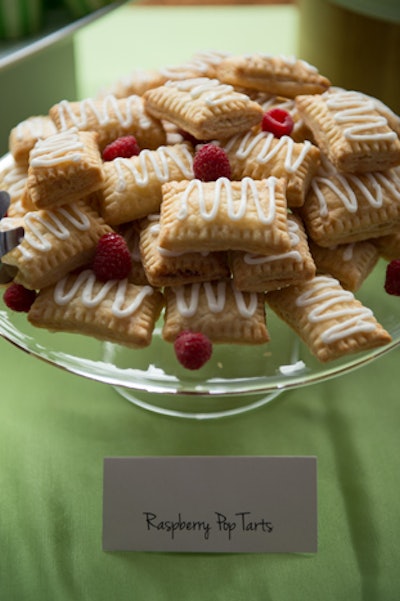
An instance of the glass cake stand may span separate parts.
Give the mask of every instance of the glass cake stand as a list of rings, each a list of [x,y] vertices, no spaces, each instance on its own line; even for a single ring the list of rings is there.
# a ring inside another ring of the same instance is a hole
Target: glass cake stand
[[[267,319],[271,342],[260,346],[215,345],[212,357],[206,365],[197,371],[185,370],[177,361],[171,343],[164,342],[161,336],[162,320],[157,326],[150,346],[140,350],[132,350],[116,344],[106,343],[77,334],[53,333],[31,326],[24,315],[10,311],[0,302],[0,336],[27,353],[74,374],[110,385],[124,398],[138,406],[160,414],[201,420],[239,414],[265,405],[287,390],[325,381],[366,365],[400,345],[400,299],[387,294],[383,289],[386,263],[381,260],[356,296],[373,311],[377,319],[391,334],[392,342],[385,346],[324,364],[319,363],[291,330],[267,308]]]

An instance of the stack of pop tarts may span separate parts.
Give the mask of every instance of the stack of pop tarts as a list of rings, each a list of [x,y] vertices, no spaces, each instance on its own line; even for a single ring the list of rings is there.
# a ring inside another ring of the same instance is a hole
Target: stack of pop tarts
[[[136,348],[150,344],[156,321],[163,315],[162,336],[171,343],[183,330],[203,331],[213,343],[264,344],[272,338],[267,327],[267,309],[276,312],[302,339],[321,362],[389,343],[391,337],[354,295],[382,256],[387,260],[400,256],[400,119],[378,100],[358,92],[335,88],[315,68],[301,60],[263,55],[232,56],[225,53],[203,52],[181,65],[149,72],[137,70],[100,97],[76,102],[62,101],[49,109],[48,115],[29,117],[10,132],[10,152],[14,161],[0,175],[0,186],[11,194],[10,216],[18,219],[26,231],[22,242],[1,260],[16,270],[14,281],[39,292],[27,316],[33,325],[56,331],[78,332]],[[99,282],[90,266],[100,237],[111,230],[125,236],[132,254],[132,272],[125,280]],[[193,164],[197,153],[206,144],[218,145],[230,160],[231,176],[204,181],[196,177]],[[128,133],[136,137],[141,150],[137,156],[104,161],[101,153],[107,144]],[[262,128],[263,115],[273,106],[289,112],[295,124],[290,134],[278,137]]]

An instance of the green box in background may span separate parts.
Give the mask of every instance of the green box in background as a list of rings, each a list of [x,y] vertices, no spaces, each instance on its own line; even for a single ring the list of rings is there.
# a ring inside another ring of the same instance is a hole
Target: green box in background
[[[0,0],[0,156],[8,150],[9,131],[21,121],[33,115],[47,114],[52,105],[64,99],[77,100],[77,85],[74,35],[76,31],[121,5],[124,1],[96,0]],[[37,29],[40,20],[41,28]],[[28,20],[34,16],[33,22]]]
[[[8,138],[10,129],[26,118],[33,115],[47,114],[49,107],[64,98],[72,100],[76,99],[77,91],[75,71],[75,58],[73,38],[69,37],[50,46],[0,69],[0,155],[8,151]]]
[[[336,85],[349,89],[358,90],[379,98],[393,110],[400,113],[400,0],[298,0],[299,14],[299,36],[298,55],[313,64]]]

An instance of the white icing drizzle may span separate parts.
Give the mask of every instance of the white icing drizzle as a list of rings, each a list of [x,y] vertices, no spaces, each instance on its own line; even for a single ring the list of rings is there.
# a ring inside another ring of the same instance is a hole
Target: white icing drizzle
[[[256,136],[251,130],[244,135],[239,134],[230,139],[224,148],[228,153],[240,139],[240,144],[235,154],[239,159],[244,160],[248,158],[261,141],[264,141],[255,157],[256,161],[261,164],[265,164],[274,159],[282,150],[286,148],[286,153],[284,161],[284,168],[287,173],[295,173],[301,165],[312,146],[311,142],[306,140],[304,143],[297,143],[289,136],[284,135],[278,140],[272,133],[266,132],[259,132]],[[301,148],[298,157],[294,161],[293,156],[295,145]]]
[[[209,50],[209,51],[198,52],[188,62],[174,66],[167,66],[159,70],[162,75],[169,79],[185,79],[197,72],[200,74],[205,74],[209,71],[210,65],[218,65],[222,59],[228,56],[228,53]]]
[[[369,308],[362,306],[352,306],[354,299],[354,295],[349,291],[344,290],[336,279],[328,276],[318,276],[313,280],[314,286],[302,294],[296,300],[297,307],[310,307],[315,306],[307,314],[308,321],[313,324],[334,320],[336,323],[325,329],[321,336],[321,340],[328,344],[355,334],[374,331],[376,327],[375,323],[371,320],[373,313]],[[334,309],[335,305],[341,303],[348,303],[349,306]]]
[[[296,56],[290,55],[292,56],[284,55],[274,55],[266,53],[257,53],[254,55],[249,54],[243,56],[246,58],[260,57],[262,59],[271,59],[275,63],[277,58],[281,60],[286,66],[292,67],[296,65],[296,64],[301,65],[308,71],[314,73],[319,73],[316,67],[302,59],[298,59]]]
[[[48,234],[55,236],[58,240],[66,240],[70,237],[71,233],[70,229],[63,224],[60,218],[61,215],[68,221],[70,225],[80,231],[87,231],[90,227],[90,220],[76,205],[72,204],[68,208],[62,207],[55,210],[47,210],[45,215],[35,211],[30,212],[25,215],[24,220],[25,229],[24,244],[19,246],[22,255],[28,259],[35,256],[26,246],[27,246],[42,252],[47,252],[51,251],[53,247]]]
[[[299,230],[299,226],[295,221],[288,219],[288,226],[290,242],[292,250],[281,254],[261,255],[259,254],[245,253],[243,259],[246,264],[251,265],[263,264],[283,260],[293,260],[299,263],[302,263],[302,257],[299,251],[293,250],[300,243]]]
[[[240,98],[246,101],[250,101],[249,97],[239,92],[235,92],[233,86],[226,84],[222,84],[218,79],[200,78],[194,78],[183,81],[168,81],[165,85],[169,87],[173,87],[179,91],[187,93],[192,100],[202,99],[208,106],[214,106],[228,102],[232,99],[232,93],[236,99]]]
[[[355,213],[359,207],[358,196],[357,192],[374,208],[378,208],[382,207],[384,196],[383,192],[384,188],[388,188],[391,193],[400,201],[400,178],[395,174],[391,172],[391,179],[383,172],[371,172],[363,174],[371,184],[371,190],[368,189],[359,176],[352,174],[343,175],[336,173],[336,179],[341,187],[330,178],[322,176],[317,176],[313,178],[311,186],[319,202],[321,216],[328,216],[328,208],[325,196],[322,190],[323,185],[328,187],[342,202],[345,208],[351,213]]]
[[[56,133],[57,130],[55,124],[48,118],[41,116],[33,117],[19,123],[16,127],[16,139],[21,140],[28,136],[39,139],[52,134]]]
[[[54,301],[59,305],[67,305],[76,296],[80,293],[80,299],[84,306],[88,308],[93,308],[98,307],[112,289],[116,288],[114,299],[111,308],[112,315],[118,318],[123,318],[134,314],[138,309],[142,303],[145,297],[153,294],[153,289],[149,286],[143,286],[130,304],[123,308],[126,303],[126,291],[128,283],[128,279],[118,280],[110,280],[102,284],[97,293],[94,293],[94,287],[96,282],[98,283],[94,274],[91,270],[85,270],[79,274],[77,278],[68,291],[64,290],[69,276],[67,276],[57,283],[54,292]]]
[[[325,93],[325,98],[327,107],[334,112],[333,117],[336,122],[342,126],[344,126],[343,133],[346,138],[353,141],[366,141],[397,140],[397,134],[393,131],[387,131],[388,125],[387,119],[381,114],[377,113],[375,102],[369,97],[353,91],[340,91],[333,93]]]
[[[57,133],[42,140],[38,140],[30,153],[30,165],[33,167],[51,167],[64,162],[67,160],[76,162],[80,162],[83,159],[84,145],[80,138],[76,127],[71,129]]]
[[[227,286],[230,286],[233,292],[237,309],[241,316],[245,318],[251,318],[255,313],[258,303],[258,298],[256,293],[247,293],[249,297],[248,305],[244,299],[244,294],[236,289],[231,281],[221,281],[216,284],[216,291],[210,282],[199,283],[183,286],[178,286],[174,288],[177,304],[177,310],[184,318],[193,317],[198,310],[200,293],[201,287],[203,287],[205,294],[209,311],[215,314],[224,312],[226,303],[226,298]]]
[[[112,121],[117,120],[123,129],[129,127],[138,121],[141,128],[146,129],[151,126],[151,121],[145,111],[143,100],[138,95],[133,95],[123,99],[119,99],[110,93],[101,100],[95,100],[90,98],[80,101],[77,105],[66,100],[61,101],[58,106],[58,115],[60,122],[60,127],[62,131],[70,127],[71,122],[79,129],[83,129],[87,128],[89,122],[89,118],[94,116],[97,122],[101,126],[106,126]]]
[[[195,54],[193,58],[196,60],[202,60],[203,64],[212,65],[217,65],[224,59],[232,55],[230,52],[215,50],[203,50],[205,51],[200,51]]]
[[[137,185],[144,187],[149,184],[149,175],[150,171],[154,174],[160,183],[166,182],[170,180],[170,163],[175,164],[179,169],[185,178],[190,179],[193,177],[193,158],[190,152],[185,145],[179,146],[179,152],[172,146],[161,146],[153,151],[146,149],[142,150],[139,155],[130,159],[118,158],[111,162],[117,173],[117,191],[121,193],[125,191],[128,185],[124,172],[125,171],[129,172],[134,178]]]
[[[390,177],[388,177],[388,174],[384,172],[376,172],[375,175],[376,179],[381,183],[382,187],[388,189],[391,194],[398,200],[400,200],[400,179],[399,172],[393,168],[390,172]]]
[[[200,59],[194,59],[185,63],[174,66],[175,65],[170,65],[160,69],[160,74],[168,79],[175,80],[185,79],[189,76],[193,76],[194,73],[197,72],[204,74],[208,71],[209,65],[205,62]]]
[[[261,223],[268,225],[272,223],[275,217],[276,210],[275,187],[278,181],[277,178],[271,176],[266,180],[266,185],[269,191],[269,200],[268,213],[265,214],[261,205],[256,183],[252,178],[246,177],[241,180],[241,193],[240,198],[234,201],[232,190],[232,183],[228,178],[222,177],[217,179],[215,183],[213,203],[210,210],[207,212],[203,184],[199,179],[192,179],[181,196],[180,208],[177,214],[177,219],[182,220],[186,218],[188,214],[189,197],[194,194],[199,207],[201,217],[206,221],[213,221],[216,217],[220,209],[221,199],[223,191],[227,201],[227,216],[233,221],[239,221],[245,215],[249,202],[252,201],[256,208],[258,217]]]

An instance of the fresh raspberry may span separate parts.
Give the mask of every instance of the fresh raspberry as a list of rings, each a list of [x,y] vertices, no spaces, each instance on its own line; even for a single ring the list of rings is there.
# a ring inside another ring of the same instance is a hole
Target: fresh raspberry
[[[205,182],[210,181],[214,181],[221,177],[231,178],[231,168],[229,159],[224,149],[214,144],[210,143],[199,148],[194,157],[193,166],[194,174],[195,178]]]
[[[177,337],[174,342],[174,348],[178,361],[186,368],[192,370],[196,370],[202,367],[210,358],[212,354],[212,344],[208,337],[201,332],[183,331]]]
[[[266,112],[265,111],[261,124],[262,131],[271,132],[275,137],[279,138],[285,135],[290,135],[293,130],[294,122],[290,114],[286,110],[279,108],[273,108]]]
[[[21,312],[28,312],[36,298],[37,294],[35,290],[30,290],[19,284],[13,282],[8,286],[3,295],[3,299],[7,307],[14,311]]]
[[[125,158],[129,158],[137,155],[140,153],[140,149],[135,137],[131,135],[127,135],[118,138],[106,146],[103,151],[102,155],[103,161],[111,161],[118,157]]]
[[[110,232],[102,236],[98,241],[93,262],[92,267],[97,279],[104,281],[114,279],[121,280],[128,276],[132,266],[132,257],[125,239],[120,235],[115,232]]]
[[[400,296],[400,259],[395,259],[390,262],[387,266],[386,271],[386,275],[384,287],[385,290],[388,294],[393,295]]]

